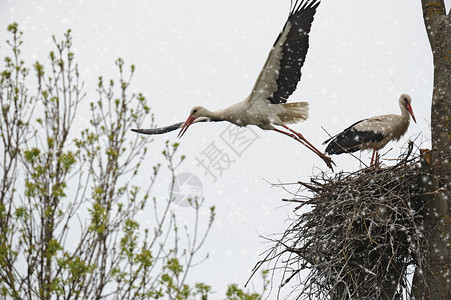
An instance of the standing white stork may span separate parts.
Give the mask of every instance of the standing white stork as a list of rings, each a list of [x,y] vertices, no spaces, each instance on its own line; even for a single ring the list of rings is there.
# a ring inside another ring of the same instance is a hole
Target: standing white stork
[[[303,135],[289,128],[286,124],[298,123],[308,118],[308,102],[286,103],[289,96],[294,92],[301,77],[301,68],[305,60],[308,48],[309,33],[315,12],[320,2],[316,0],[297,1],[292,7],[288,19],[274,44],[254,86],[249,96],[243,101],[217,111],[211,111],[201,106],[197,106],[192,109],[188,118],[183,124],[179,123],[164,128],[140,130],[136,129],[132,131],[145,134],[158,134],[174,130],[182,126],[178,136],[182,137],[191,124],[198,122],[227,121],[238,126],[256,125],[262,129],[275,131],[291,137],[306,146],[324,160],[328,167],[332,168],[333,161],[322,153],[305,139]],[[274,125],[283,127],[286,131],[274,127]]]
[[[325,141],[323,144],[329,143],[325,151],[328,154],[334,154],[351,153],[360,150],[373,149],[373,152],[370,165],[372,165],[377,151],[385,146],[389,141],[398,140],[406,133],[410,123],[410,116],[416,121],[411,105],[411,97],[406,94],[402,94],[399,99],[399,104],[401,111],[401,115],[392,114],[377,116],[361,120],[355,123],[340,133]],[[377,162],[377,154],[376,159]]]

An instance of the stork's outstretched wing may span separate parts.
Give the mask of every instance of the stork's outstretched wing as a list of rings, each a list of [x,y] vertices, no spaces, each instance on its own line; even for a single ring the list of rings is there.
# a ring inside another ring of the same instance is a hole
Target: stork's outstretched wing
[[[305,60],[308,48],[309,34],[311,26],[316,9],[320,3],[318,0],[308,1],[301,0],[300,2],[296,1],[284,26],[282,31],[279,35],[272,48],[265,64],[255,84],[248,101],[252,102],[258,99],[267,99],[271,104],[286,103],[288,97],[295,91],[301,76],[301,68]]]

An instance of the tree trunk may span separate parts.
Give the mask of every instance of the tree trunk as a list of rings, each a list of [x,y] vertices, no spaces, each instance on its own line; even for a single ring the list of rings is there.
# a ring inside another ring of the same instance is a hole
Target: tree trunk
[[[432,51],[434,64],[434,83],[431,112],[431,124],[432,146],[435,150],[432,157],[426,157],[423,161],[425,194],[423,215],[424,221],[424,234],[428,242],[427,265],[417,269],[413,280],[413,293],[414,299],[450,299],[450,291],[451,283],[450,269],[451,255],[449,245],[451,228],[451,224],[448,207],[448,202],[451,196],[449,192],[451,185],[451,122],[451,28],[450,13],[446,14],[444,0],[421,0],[425,25]],[[433,168],[440,164],[440,174]]]

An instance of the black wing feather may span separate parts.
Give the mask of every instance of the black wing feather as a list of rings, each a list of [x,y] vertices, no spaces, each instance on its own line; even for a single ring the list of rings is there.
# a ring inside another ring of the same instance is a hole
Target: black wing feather
[[[274,104],[285,103],[290,95],[295,91],[301,76],[301,69],[304,63],[309,45],[309,36],[308,36],[316,9],[319,6],[320,2],[315,0],[311,2],[307,1],[301,1],[299,4],[296,2],[290,14],[282,32],[284,32],[288,22],[291,26],[285,42],[282,48],[282,58],[280,62],[280,66],[279,75],[277,81],[277,90],[267,99]],[[281,36],[281,32],[274,45],[275,47],[277,42]]]
[[[381,141],[385,136],[381,133],[370,131],[362,131],[356,130],[354,126],[365,120],[362,120],[355,123],[346,129],[342,132],[331,138],[325,141],[323,144],[330,141],[325,151],[328,154],[335,154],[350,153],[355,152],[361,149],[362,144],[372,142],[376,142]]]

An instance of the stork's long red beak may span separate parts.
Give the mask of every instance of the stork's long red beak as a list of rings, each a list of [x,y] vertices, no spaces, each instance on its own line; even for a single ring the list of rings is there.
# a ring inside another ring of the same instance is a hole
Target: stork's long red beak
[[[413,119],[415,123],[417,123],[413,112],[412,108],[410,104],[406,104],[406,107]]]
[[[182,137],[189,127],[194,121],[195,119],[194,117],[190,115],[185,122],[182,127],[177,137],[180,138]]]

